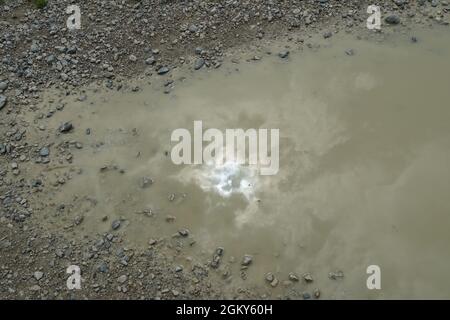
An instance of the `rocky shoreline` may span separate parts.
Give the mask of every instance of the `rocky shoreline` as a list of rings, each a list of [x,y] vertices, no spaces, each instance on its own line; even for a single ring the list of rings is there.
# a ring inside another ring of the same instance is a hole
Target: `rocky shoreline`
[[[82,16],[82,29],[74,32],[67,31],[65,9],[72,1],[51,1],[42,9],[37,9],[28,1],[10,1],[0,4],[0,202],[0,299],[156,299],[267,298],[254,291],[244,288],[238,292],[224,292],[219,284],[209,276],[210,263],[206,262],[186,271],[174,262],[161,247],[165,244],[152,243],[147,250],[141,251],[124,247],[121,236],[111,233],[78,241],[68,239],[62,234],[53,234],[41,226],[29,222],[34,208],[27,199],[39,192],[45,192],[46,187],[39,179],[27,181],[21,173],[37,156],[47,162],[49,153],[48,147],[38,148],[28,133],[28,124],[21,118],[24,113],[38,112],[43,93],[50,88],[83,100],[82,90],[89,84],[110,90],[128,90],[127,81],[137,76],[143,78],[163,75],[167,76],[164,86],[172,89],[171,71],[182,66],[193,71],[220,68],[225,58],[236,49],[247,50],[252,45],[256,46],[269,40],[285,40],[301,45],[312,34],[321,34],[326,39],[341,31],[353,33],[368,32],[365,28],[367,1],[237,1],[80,1]],[[447,1],[418,1],[397,0],[381,3],[386,23],[405,29],[411,25],[448,24],[450,6]],[[83,290],[67,291],[66,282],[68,275],[66,269],[71,263],[82,266]],[[71,133],[68,125],[59,128],[59,134]],[[269,273],[265,280],[272,285],[278,281]],[[279,58],[286,58],[289,52],[281,50]],[[65,160],[72,162],[72,155],[64,153]],[[304,281],[312,281],[312,277],[308,274]],[[295,282],[299,280],[297,275],[291,275]],[[137,86],[129,90],[140,90]],[[320,292],[313,294],[317,299]]]

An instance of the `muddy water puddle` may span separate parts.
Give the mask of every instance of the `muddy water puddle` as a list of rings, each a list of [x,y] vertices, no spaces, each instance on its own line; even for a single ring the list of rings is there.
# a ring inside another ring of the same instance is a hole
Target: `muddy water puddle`
[[[180,247],[193,261],[205,263],[212,259],[215,249],[223,246],[224,252],[217,270],[212,269],[225,288],[250,287],[273,296],[314,291],[318,287],[325,298],[449,298],[450,292],[448,244],[450,240],[450,125],[450,35],[446,29],[415,33],[420,42],[411,43],[408,35],[395,35],[381,43],[355,39],[350,36],[335,36],[329,44],[317,51],[292,52],[286,61],[275,55],[264,55],[262,61],[226,65],[212,72],[203,70],[187,75],[187,81],[178,81],[183,75],[181,71],[174,71],[175,89],[169,94],[164,94],[160,83],[142,84],[140,92],[88,91],[85,102],[64,98],[65,107],[50,118],[35,120],[35,136],[45,136],[38,126],[44,124],[53,134],[62,122],[71,121],[75,128],[72,133],[58,136],[50,151],[51,161],[43,175],[47,183],[55,185],[50,193],[38,196],[43,209],[34,215],[51,229],[77,236],[99,234],[107,232],[122,234],[128,246],[145,248],[152,239]],[[195,120],[202,120],[205,128],[278,128],[280,132],[280,169],[275,176],[262,176],[244,167],[236,166],[218,168],[206,165],[174,165],[170,158],[172,130],[186,128],[192,132]],[[379,265],[382,272],[382,290],[368,290],[366,268],[370,265]],[[69,146],[74,158],[72,164],[58,164],[58,146],[62,142]],[[301,275],[307,272],[315,279],[312,283],[289,281],[289,273]],[[241,260],[246,253],[254,258],[251,265],[242,273]],[[264,280],[269,271],[280,281],[274,289]],[[344,277],[335,280],[329,279],[329,272],[343,271]],[[189,237],[172,237],[181,229],[189,229]],[[120,218],[122,223],[117,230],[111,231],[112,222]],[[189,265],[190,261],[180,258],[177,263]],[[83,222],[74,226],[74,220],[81,217]],[[351,47],[355,55],[345,54]]]

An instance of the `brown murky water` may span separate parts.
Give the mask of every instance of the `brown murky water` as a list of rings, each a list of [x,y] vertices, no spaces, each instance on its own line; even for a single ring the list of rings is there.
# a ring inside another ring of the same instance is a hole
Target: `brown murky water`
[[[89,93],[86,101],[70,102],[50,119],[36,121],[36,127],[44,120],[49,128],[57,128],[60,123],[71,120],[75,128],[73,134],[58,136],[57,141],[75,140],[84,144],[81,150],[74,149],[74,165],[82,170],[81,175],[71,171],[72,178],[41,201],[49,207],[39,213],[49,226],[60,230],[78,215],[84,215],[84,223],[70,231],[75,234],[94,234],[111,231],[111,221],[122,217],[125,221],[117,233],[123,233],[129,246],[145,247],[150,239],[169,238],[182,227],[190,230],[190,239],[177,240],[194,261],[206,262],[218,246],[226,249],[217,276],[228,269],[232,277],[222,281],[226,287],[250,286],[275,296],[292,290],[312,292],[314,288],[320,288],[324,298],[449,298],[450,234],[450,34],[447,29],[418,32],[419,43],[410,43],[408,34],[393,36],[381,43],[338,36],[319,50],[293,53],[286,62],[274,55],[257,62],[225,65],[215,72],[197,71],[181,83],[182,70],[174,74],[175,90],[167,96],[158,82],[143,86],[139,93],[107,92]],[[243,168],[239,171],[226,171],[206,166],[176,166],[165,153],[171,149],[170,135],[175,128],[192,129],[194,120],[202,120],[206,128],[280,128],[280,170],[276,176],[258,176]],[[368,290],[366,268],[370,265],[380,265],[382,290]],[[289,272],[300,274],[310,272],[315,280],[312,284],[294,283],[285,287]],[[240,261],[245,253],[253,255],[253,263],[247,271],[247,280],[240,279]],[[238,183],[225,191],[216,185],[225,177],[248,181],[242,188]],[[271,271],[281,282],[275,290],[266,283],[263,275]],[[48,179],[57,180],[69,167],[47,171]],[[344,279],[330,280],[328,274],[336,269],[344,272]],[[141,187],[142,177],[152,178],[155,182],[146,188]],[[347,48],[353,48],[356,54],[352,57],[345,54]],[[66,204],[66,209],[58,214],[57,205]],[[86,128],[91,128],[91,135],[85,135]],[[167,222],[167,217],[175,217],[174,222]]]

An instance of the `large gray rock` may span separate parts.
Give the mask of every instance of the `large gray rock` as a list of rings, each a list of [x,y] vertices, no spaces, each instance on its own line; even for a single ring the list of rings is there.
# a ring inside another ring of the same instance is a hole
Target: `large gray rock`
[[[45,157],[49,156],[50,152],[48,148],[46,147],[44,147],[40,149],[39,153],[41,157]]]
[[[278,56],[283,59],[287,58],[289,55],[289,51],[282,51],[280,52],[279,52]]]
[[[386,23],[394,25],[396,25],[400,23],[400,19],[398,15],[393,14],[388,16],[385,19]]]
[[[163,75],[169,72],[171,70],[168,67],[164,66],[160,68],[159,68],[157,72],[159,75]]]
[[[197,70],[201,69],[204,65],[205,64],[205,60],[202,58],[200,58],[196,60],[194,64],[194,69]]]
[[[0,110],[6,105],[7,101],[7,97],[3,95],[0,95]]]

